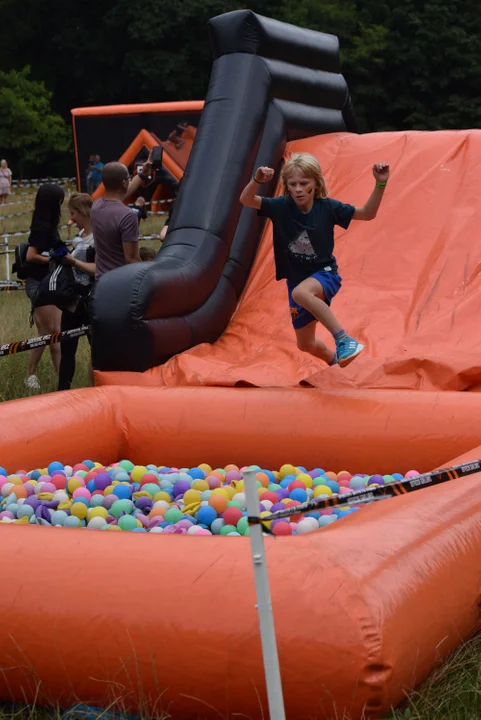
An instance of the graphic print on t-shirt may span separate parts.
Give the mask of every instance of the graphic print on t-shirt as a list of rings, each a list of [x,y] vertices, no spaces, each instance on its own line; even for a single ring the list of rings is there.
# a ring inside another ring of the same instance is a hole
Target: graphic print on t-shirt
[[[316,260],[317,256],[306,230],[305,229],[289,244],[288,248],[297,261],[307,261],[311,262]]]

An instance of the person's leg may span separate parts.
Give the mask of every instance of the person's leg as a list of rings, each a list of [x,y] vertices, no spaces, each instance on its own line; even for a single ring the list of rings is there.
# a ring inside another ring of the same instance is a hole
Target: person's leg
[[[336,349],[340,367],[344,367],[348,364],[363,351],[364,346],[348,335],[332,312],[326,301],[326,296],[324,288],[321,282],[313,277],[305,280],[295,287],[292,293],[292,297],[293,301],[313,315],[332,334],[336,343]]]
[[[52,334],[60,332],[61,318],[61,313],[59,309],[54,306],[43,306],[45,307],[36,308],[34,312],[34,321],[40,335]],[[53,365],[56,372],[58,374],[60,359],[60,348],[58,343],[49,346]]]
[[[75,359],[78,343],[78,338],[66,338],[60,344],[60,361],[59,374],[58,391],[70,390],[75,371]],[[61,320],[61,330],[62,332],[79,327],[76,318],[75,313],[63,312]]]
[[[326,344],[316,337],[316,321],[314,321],[299,329],[295,329],[298,348],[302,351],[310,354],[324,361],[329,365],[333,365],[337,364],[337,356],[336,352],[329,348]]]

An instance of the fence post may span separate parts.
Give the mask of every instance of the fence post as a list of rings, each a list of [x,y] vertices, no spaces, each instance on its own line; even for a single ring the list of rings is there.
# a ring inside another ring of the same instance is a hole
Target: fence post
[[[272,720],[285,720],[285,712],[274,622],[271,601],[265,554],[263,531],[261,525],[258,523],[250,525],[250,540],[254,570],[261,639],[270,718]],[[246,501],[248,517],[259,517],[259,500],[256,479],[256,471],[247,470],[242,472]]]

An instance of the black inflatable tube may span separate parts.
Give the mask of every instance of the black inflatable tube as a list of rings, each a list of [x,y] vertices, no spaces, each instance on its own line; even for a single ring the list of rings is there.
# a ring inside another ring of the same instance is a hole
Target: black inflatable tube
[[[271,165],[279,171],[286,141],[293,138],[334,131],[352,130],[353,118],[349,113],[348,91],[343,76],[333,74],[333,48],[338,46],[331,37],[286,26],[287,47],[295,49],[294,55],[317,66],[297,67],[286,62],[287,51],[284,45],[283,24],[256,16],[249,11],[238,11],[210,21],[211,35],[216,42],[231,21],[246,32],[255,27],[254,45],[270,55],[270,59],[247,53],[245,43],[239,52],[229,52],[217,58],[214,64],[205,105],[164,246],[154,262],[127,266],[106,274],[97,285],[93,305],[93,364],[96,369],[143,371],[196,344],[214,341],[225,329],[235,308],[251,268],[265,221],[256,212],[240,206],[239,196],[255,167],[261,164]],[[277,177],[261,190],[272,195]],[[308,45],[314,35],[318,44],[316,52]],[[323,67],[318,67],[321,57],[327,61]],[[297,40],[292,34],[296,29],[300,34]]]
[[[232,53],[247,53],[280,60],[294,65],[322,70],[334,73],[340,73],[339,42],[336,36],[298,27],[256,14],[248,10],[238,10],[215,17],[209,21],[209,30],[211,46],[215,58]]]

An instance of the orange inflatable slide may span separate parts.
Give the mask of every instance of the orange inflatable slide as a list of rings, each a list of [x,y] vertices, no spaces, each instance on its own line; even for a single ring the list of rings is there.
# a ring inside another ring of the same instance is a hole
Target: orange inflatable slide
[[[476,391],[479,381],[477,321],[479,274],[477,231],[481,223],[481,202],[476,191],[476,167],[481,148],[481,131],[366,135],[335,134],[289,145],[288,153],[300,149],[315,153],[324,168],[331,195],[360,205],[371,188],[371,165],[378,160],[391,163],[392,177],[377,220],[355,224],[337,237],[337,255],[345,284],[334,307],[351,332],[367,344],[366,352],[346,370],[323,369],[297,351],[290,326],[285,287],[274,280],[270,225],[266,231],[248,285],[228,330],[213,346],[199,346],[144,374],[98,373],[99,388],[15,401],[1,407],[0,461],[11,472],[45,465],[54,458],[73,465],[88,456],[105,464],[127,457],[134,462],[192,466],[204,461],[220,467],[230,462],[276,468],[285,462],[371,473],[423,471],[481,457],[481,404]],[[130,533],[80,532],[0,524],[3,551],[0,602],[0,697],[72,704],[77,699],[103,705],[116,702],[135,712],[169,711],[174,718],[265,718],[266,700],[251,556],[248,538],[137,535]],[[375,504],[314,534],[265,540],[287,718],[381,717],[479,626],[481,529],[480,475]]]

